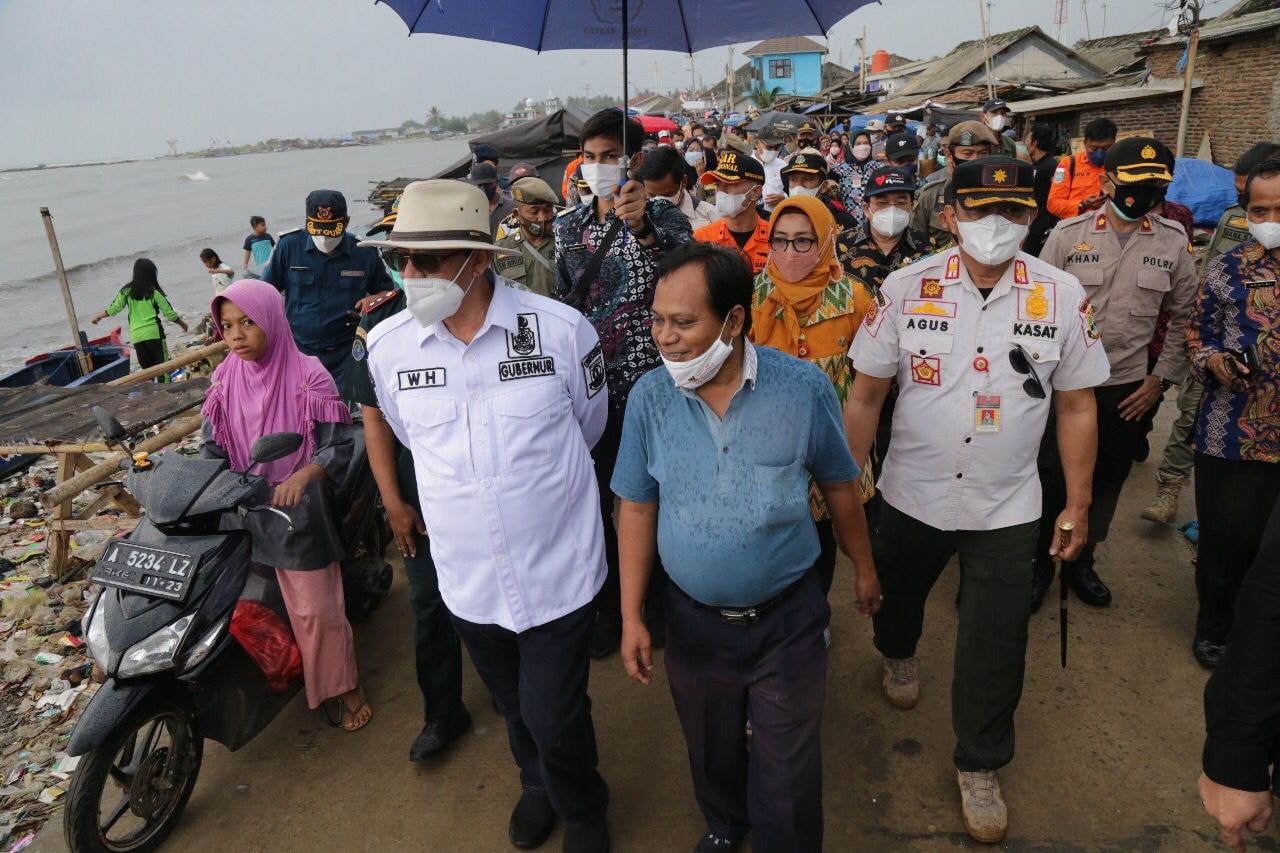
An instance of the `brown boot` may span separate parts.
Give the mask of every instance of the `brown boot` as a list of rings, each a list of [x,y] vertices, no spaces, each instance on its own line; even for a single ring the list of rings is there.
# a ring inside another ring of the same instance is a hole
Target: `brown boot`
[[[1157,491],[1151,504],[1141,512],[1141,518],[1148,520],[1166,524],[1171,522],[1176,518],[1179,493],[1188,478],[1179,474],[1170,474],[1160,470],[1157,475]]]
[[[1001,794],[999,782],[994,771],[978,771],[972,772],[958,771],[958,782],[962,798],[962,812],[965,829],[974,840],[984,843],[992,844],[1000,842],[1005,836],[1008,821],[1007,808]]]

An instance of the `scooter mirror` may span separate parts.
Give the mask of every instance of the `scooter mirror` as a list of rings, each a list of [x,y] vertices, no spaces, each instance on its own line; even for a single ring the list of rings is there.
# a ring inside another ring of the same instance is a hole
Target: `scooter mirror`
[[[95,405],[91,409],[97,423],[104,436],[109,439],[117,442],[124,438],[126,434],[125,428],[112,414],[100,406]]]
[[[276,460],[292,454],[301,447],[303,439],[300,434],[293,432],[280,432],[262,436],[254,442],[251,448],[251,456],[254,462],[261,464]]]

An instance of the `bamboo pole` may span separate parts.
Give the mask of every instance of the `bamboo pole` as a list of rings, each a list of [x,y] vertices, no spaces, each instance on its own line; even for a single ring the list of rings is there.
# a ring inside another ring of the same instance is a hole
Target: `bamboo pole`
[[[203,360],[226,351],[227,345],[225,341],[220,340],[212,344],[188,351],[182,355],[158,365],[130,373],[123,377],[111,381],[105,384],[112,386],[124,385],[146,380],[165,374],[179,367]]]
[[[1191,32],[1188,50],[1188,59],[1186,65],[1179,121],[1176,140],[1175,157],[1182,157],[1184,150],[1188,128],[1195,67],[1198,47],[1199,29],[1197,25]]]
[[[127,453],[116,453],[87,470],[58,484],[53,488],[41,495],[40,499],[43,506],[53,508],[65,503],[89,487],[107,478],[120,470],[119,465],[120,460],[128,458]],[[203,420],[202,416],[194,416],[179,421],[151,438],[140,443],[135,447],[135,451],[151,452],[159,450],[177,441],[199,428]]]
[[[53,225],[49,208],[41,206],[40,211],[53,259],[74,341],[74,348],[77,354],[82,376],[86,376],[94,369],[90,353],[84,347],[65,269]]]

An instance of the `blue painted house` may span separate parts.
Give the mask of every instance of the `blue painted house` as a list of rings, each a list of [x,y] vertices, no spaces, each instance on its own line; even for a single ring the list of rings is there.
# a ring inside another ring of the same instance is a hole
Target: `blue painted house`
[[[783,94],[814,95],[822,89],[822,57],[828,52],[824,46],[806,37],[780,37],[766,40],[745,51],[745,56],[750,58],[756,87],[769,91],[778,86]]]

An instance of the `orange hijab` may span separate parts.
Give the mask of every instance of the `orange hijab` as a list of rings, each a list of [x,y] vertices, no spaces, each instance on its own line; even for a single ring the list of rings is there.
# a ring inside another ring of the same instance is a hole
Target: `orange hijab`
[[[793,354],[797,353],[801,331],[800,318],[810,316],[821,304],[825,288],[843,276],[843,269],[836,255],[836,223],[826,204],[817,197],[798,196],[788,198],[775,207],[770,218],[770,239],[780,218],[787,213],[803,213],[814,227],[818,242],[814,250],[818,253],[818,261],[807,277],[795,283],[785,280],[771,258],[765,270],[773,286],[762,306],[754,312],[752,335],[753,341]]]

